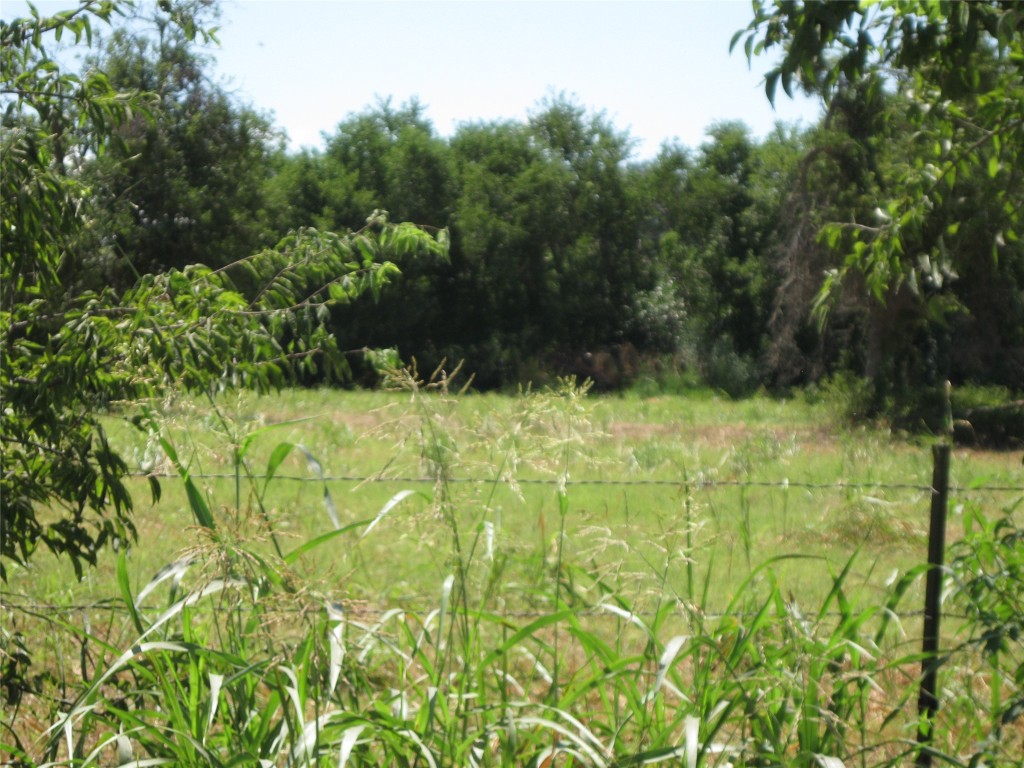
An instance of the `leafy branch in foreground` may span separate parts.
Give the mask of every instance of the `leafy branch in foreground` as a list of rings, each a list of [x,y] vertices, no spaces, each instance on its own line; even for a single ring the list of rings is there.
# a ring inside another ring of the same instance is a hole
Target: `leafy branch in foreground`
[[[69,556],[76,567],[95,561],[96,550],[114,538],[127,539],[135,533],[130,520],[131,499],[123,482],[128,467],[108,445],[97,411],[112,402],[152,397],[171,385],[204,392],[245,385],[265,392],[322,366],[330,377],[347,374],[345,355],[326,328],[330,304],[350,301],[367,292],[376,295],[398,269],[383,256],[428,250],[443,252],[443,241],[409,224],[392,225],[380,213],[366,230],[347,236],[302,229],[286,238],[279,245],[218,272],[198,265],[144,278],[120,299],[109,292],[76,296],[42,314],[36,314],[37,301],[14,303],[3,313],[2,385],[4,446],[2,556],[24,564],[40,543],[58,554]],[[61,509],[55,520],[36,512],[36,503]],[[252,299],[242,286],[257,288]]]
[[[997,263],[1018,258],[1024,185],[1022,157],[1024,150],[1024,93],[1024,19],[1017,3],[1002,1],[938,3],[921,0],[900,0],[791,3],[780,0],[755,0],[753,22],[733,37],[733,47],[742,40],[747,57],[778,51],[781,57],[765,74],[766,95],[773,103],[779,83],[790,96],[796,87],[820,96],[831,120],[836,105],[852,96],[867,107],[897,93],[912,142],[891,170],[889,185],[879,193],[872,213],[829,223],[821,233],[822,242],[845,257],[841,265],[828,273],[815,307],[820,319],[827,315],[843,283],[861,281],[866,294],[883,305],[905,287],[927,316],[937,320],[954,307],[942,286],[961,275],[984,270],[986,257]],[[978,198],[991,201],[978,221],[971,221],[970,204]]]
[[[410,224],[388,224],[386,213],[376,212],[359,233],[333,234],[307,229],[291,233],[278,246],[217,271],[198,265],[143,277],[123,295],[108,287],[87,291],[77,278],[102,247],[93,216],[93,192],[83,181],[76,164],[118,141],[118,130],[136,115],[146,116],[153,97],[145,92],[116,92],[101,71],[80,76],[64,72],[48,52],[49,41],[63,35],[92,44],[92,22],[108,22],[133,8],[129,2],[83,2],[77,10],[45,18],[38,15],[0,24],[4,132],[0,141],[0,190],[2,194],[0,277],[0,496],[4,501],[0,525],[0,578],[6,579],[9,561],[25,565],[40,545],[70,559],[78,572],[107,543],[132,537],[131,498],[123,481],[128,466],[109,445],[97,413],[112,403],[152,397],[170,385],[204,392],[238,385],[267,390],[321,365],[334,374],[345,373],[344,356],[326,326],[330,303],[348,302],[367,292],[376,296],[396,270],[388,258],[446,251],[445,232],[435,237]],[[189,39],[208,36],[185,11],[165,2],[161,8]]]

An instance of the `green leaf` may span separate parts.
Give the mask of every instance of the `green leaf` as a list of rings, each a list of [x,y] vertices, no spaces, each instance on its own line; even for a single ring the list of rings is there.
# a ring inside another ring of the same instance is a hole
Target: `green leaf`
[[[766,76],[765,83],[765,93],[770,104],[774,106],[777,87],[780,75],[780,71],[773,71]]]
[[[145,631],[135,606],[135,602],[132,596],[130,581],[127,570],[127,551],[123,549],[118,553],[117,568],[117,580],[125,605],[128,606],[129,613],[136,630],[140,635]]]
[[[340,282],[332,282],[328,288],[329,296],[330,300],[343,304],[349,303],[349,294],[345,286]]]
[[[165,438],[161,436],[159,442],[169,460],[175,468],[185,486],[191,510],[197,522],[201,526],[212,530],[216,528],[213,516],[205,499],[193,481],[188,470],[181,462],[172,444]]]
[[[281,442],[274,448],[268,461],[265,476],[265,484],[270,482],[277,470],[294,448],[296,444],[289,442]]]

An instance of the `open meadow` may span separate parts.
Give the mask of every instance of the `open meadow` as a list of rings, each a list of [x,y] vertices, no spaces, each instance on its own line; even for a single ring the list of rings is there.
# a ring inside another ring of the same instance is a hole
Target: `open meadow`
[[[904,765],[918,738],[917,691],[932,465],[930,441],[839,424],[833,403],[762,396],[736,402],[702,390],[686,395],[593,396],[568,388],[511,396],[418,391],[287,390],[272,396],[233,393],[214,402],[181,398],[153,405],[149,432],[135,428],[115,409],[106,422],[112,441],[132,463],[138,541],[104,551],[79,580],[68,564],[39,553],[28,570],[12,566],[3,597],[6,650],[32,648],[30,667],[6,663],[5,737],[11,764],[110,765],[119,746],[147,765],[639,765],[667,760],[705,765]],[[942,648],[959,650],[943,666],[941,708],[933,726],[935,755],[958,765],[981,753],[994,766],[1022,748],[1019,721],[999,719],[1021,686],[1004,675],[998,655],[964,643],[978,629],[977,616],[950,598]],[[956,449],[952,458],[948,542],[1021,507],[1022,453]],[[10,696],[16,671],[26,677],[19,696]],[[146,474],[159,478],[160,500],[155,501]],[[1019,659],[1020,645],[1008,644],[1003,658]]]

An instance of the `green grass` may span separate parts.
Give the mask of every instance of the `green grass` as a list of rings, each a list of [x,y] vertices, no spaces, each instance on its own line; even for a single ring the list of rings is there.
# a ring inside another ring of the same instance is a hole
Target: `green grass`
[[[511,440],[505,435],[518,407],[516,398],[475,394],[444,407],[457,458],[456,479],[482,481],[453,483],[463,526],[480,528],[487,521],[508,560],[503,600],[514,610],[530,609],[558,533],[558,474],[567,473],[569,510],[565,523],[565,551],[634,586],[638,598],[664,588],[682,595],[687,578],[700,580],[714,568],[708,608],[719,612],[757,565],[769,558],[801,554],[775,567],[781,586],[815,603],[828,592],[821,575],[859,553],[849,588],[871,599],[893,575],[920,564],[926,553],[927,522],[932,461],[927,447],[877,430],[846,431],[833,424],[825,407],[761,397],[738,403],[706,393],[701,397],[591,398],[586,402],[587,421],[564,467],[558,463],[556,426],[539,420]],[[262,473],[274,448],[284,441],[303,445],[326,477],[384,478],[373,482],[334,480],[323,483],[300,450],[293,450],[269,485],[264,503],[283,544],[300,542],[330,530],[325,487],[343,523],[372,518],[397,493],[407,489],[419,492],[395,507],[368,537],[343,553],[324,549],[303,560],[306,577],[323,582],[344,578],[344,594],[379,608],[430,601],[447,572],[448,527],[432,507],[433,484],[388,479],[429,476],[415,414],[409,414],[409,394],[293,389],[274,396],[236,395],[219,405],[234,434],[227,434],[206,403],[180,400],[162,409],[173,444],[194,473],[227,477],[195,480],[215,511],[222,506],[227,518],[250,524],[244,510],[253,503],[248,483],[234,481],[232,444],[254,434],[247,458],[254,474]],[[141,537],[130,554],[132,578],[141,585],[194,539],[189,501],[180,482],[163,478],[161,501],[150,505],[146,480],[133,481]],[[25,573],[13,569],[10,590],[30,592],[47,602],[92,601],[112,592],[112,553],[78,585],[68,567],[51,562]],[[954,486],[1021,484],[1016,454],[956,451],[951,481]],[[114,443],[148,468],[174,472],[143,434],[116,415],[107,421]],[[957,494],[950,523],[950,538],[958,533],[958,506],[973,499],[988,504],[1008,496],[978,491]],[[685,556],[693,561],[692,569],[673,568],[661,579],[665,560]],[[494,481],[502,477],[518,480],[518,489]]]
[[[702,397],[610,398],[587,400],[587,425],[564,468],[557,462],[555,426],[538,422],[512,440],[503,438],[517,406],[514,398],[473,394],[446,408],[458,480],[480,480],[453,484],[469,523],[491,522],[506,549],[516,554],[512,581],[526,589],[535,578],[557,532],[557,477],[565,469],[570,484],[565,543],[574,557],[589,557],[622,573],[649,573],[668,542],[679,549],[689,527],[695,525],[697,573],[716,562],[712,602],[721,607],[756,564],[767,558],[791,554],[814,555],[838,567],[859,549],[858,577],[869,592],[899,569],[915,566],[926,551],[927,519],[932,460],[927,446],[902,440],[880,430],[843,431],[830,420],[826,407],[760,397],[737,403],[705,393]],[[326,486],[343,522],[372,518],[395,493],[407,489],[433,495],[432,484],[387,479],[430,476],[407,394],[295,390],[271,397],[238,396],[224,407],[239,435],[224,435],[201,404],[179,403],[167,412],[175,442],[195,473],[232,474],[231,441],[257,430],[248,459],[255,472],[261,472],[273,448],[283,441],[303,444],[327,477],[384,477],[385,482],[328,481]],[[436,556],[448,532],[423,498],[415,496],[398,505],[358,549],[359,563],[349,563],[348,591],[377,604],[433,594],[446,563]],[[279,479],[270,486],[266,505],[283,537],[301,541],[330,529],[322,485],[301,452],[294,450],[277,474],[306,480]],[[165,479],[163,500],[147,509],[144,480],[137,481],[140,525],[159,534],[142,536],[135,558],[153,565],[160,559],[145,550],[150,541],[183,546],[191,516],[183,488]],[[951,483],[964,488],[983,478],[990,484],[1020,484],[1019,460],[1012,454],[957,451]],[[780,570],[814,601],[823,597],[822,562],[795,561]],[[235,481],[230,478],[196,480],[214,503],[235,506]],[[145,443],[137,432],[112,417],[110,431],[129,454],[145,456]],[[494,482],[503,475],[520,481],[517,490]],[[988,502],[993,498],[983,492],[960,495]],[[749,482],[777,484],[769,487],[735,485]],[[845,483],[864,487],[815,488]]]
[[[815,755],[840,755],[848,765],[896,765],[912,751],[919,620],[931,470],[928,445],[877,430],[840,428],[824,404],[759,397],[736,403],[705,392],[692,396],[581,398],[576,392],[518,397],[296,390],[261,399],[245,393],[211,404],[185,400],[160,404],[157,424],[196,484],[191,497],[180,479],[163,479],[161,501],[150,506],[146,480],[136,481],[138,541],[119,553],[107,552],[79,584],[68,566],[38,557],[29,571],[12,568],[5,601],[40,602],[55,609],[13,613],[43,678],[13,724],[14,740],[27,755],[79,765],[103,763],[122,730],[140,755],[181,764],[305,763],[492,765],[600,764],[637,765],[667,757],[704,764],[817,764]],[[950,539],[959,538],[971,509],[999,510],[1021,495],[969,488],[974,484],[1020,486],[1019,454],[956,451]],[[943,720],[936,746],[948,754],[967,755],[979,737],[990,733],[998,686],[989,681],[989,707],[977,707],[970,728]],[[107,421],[114,442],[148,470],[173,470],[169,456],[115,413]],[[177,561],[183,574],[146,589],[160,569]],[[961,715],[977,696],[958,693],[948,709]],[[949,673],[953,683],[967,682],[976,668],[967,664]],[[63,709],[70,729],[44,732]],[[952,645],[964,623],[945,625]],[[270,466],[278,477],[267,485],[260,478]]]

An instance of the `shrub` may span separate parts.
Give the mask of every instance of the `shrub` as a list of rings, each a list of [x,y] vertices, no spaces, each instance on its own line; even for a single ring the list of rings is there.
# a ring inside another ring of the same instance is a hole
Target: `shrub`
[[[986,661],[988,669],[988,701],[978,701],[970,689],[963,689],[960,695],[968,698],[964,705],[980,714],[974,729],[976,754],[972,756],[971,764],[1012,765],[1015,751],[1018,760],[1024,745],[1024,735],[1019,725],[1024,712],[1024,529],[1015,515],[1024,504],[1024,499],[1019,499],[993,519],[988,518],[977,505],[970,505],[964,511],[965,536],[951,550],[951,570],[955,586],[955,603],[967,616],[968,637],[964,645],[966,652],[979,652]]]
[[[715,342],[703,365],[707,385],[726,393],[730,397],[736,399],[753,394],[761,384],[757,363],[751,357],[738,353],[728,339],[721,339]]]

